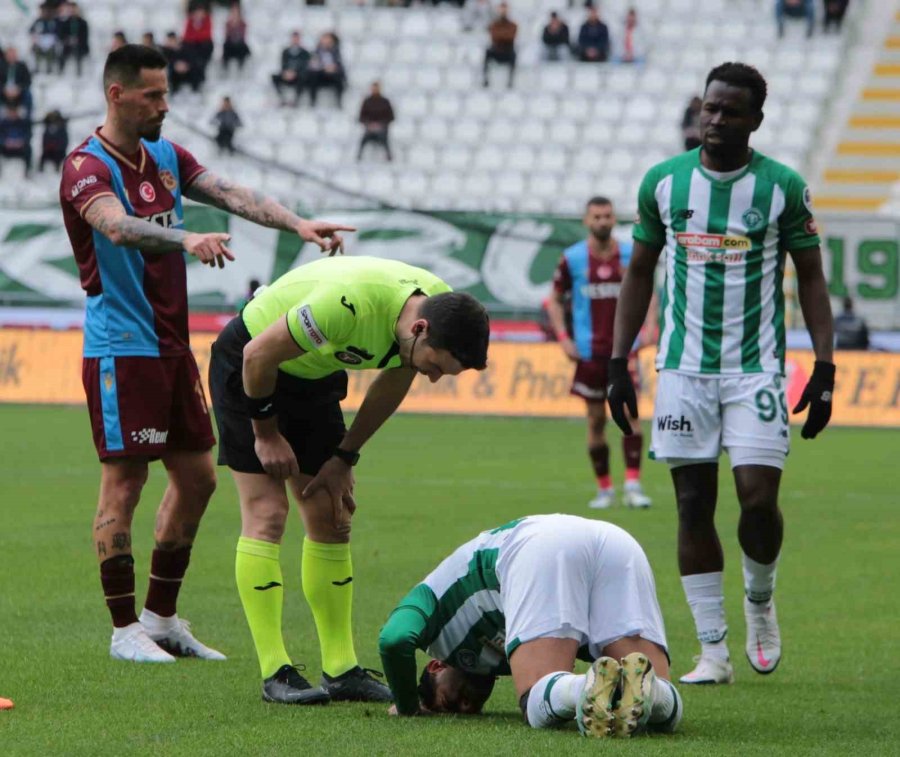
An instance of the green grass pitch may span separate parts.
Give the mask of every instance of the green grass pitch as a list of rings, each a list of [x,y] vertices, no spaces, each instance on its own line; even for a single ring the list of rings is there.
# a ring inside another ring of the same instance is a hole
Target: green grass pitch
[[[681,734],[605,744],[581,739],[571,726],[562,732],[532,731],[522,724],[510,681],[501,681],[483,716],[401,720],[386,717],[385,707],[347,704],[311,709],[271,706],[260,702],[258,668],[233,581],[234,546],[240,529],[235,490],[225,470],[199,535],[179,608],[201,639],[230,655],[226,664],[183,660],[172,666],[133,665],[108,659],[109,628],[90,540],[99,474],[84,409],[2,406],[0,412],[3,444],[0,462],[0,695],[15,699],[16,709],[0,713],[0,752],[4,755],[412,755],[416,754],[505,755],[613,753],[651,755],[900,754],[897,591],[898,544],[896,432],[830,429],[814,443],[795,438],[783,486],[786,539],[777,595],[786,653],[779,670],[767,678],[753,672],[744,658],[740,566],[736,535],[737,508],[727,468],[723,466],[718,522],[726,552],[726,588],[731,650],[738,680],[732,687],[682,688],[686,710]],[[451,550],[479,531],[521,515],[557,511],[591,516],[585,505],[592,492],[582,424],[574,421],[397,416],[368,444],[357,474],[358,511],[354,524],[355,632],[360,663],[378,669],[377,634],[393,604]],[[697,650],[675,563],[675,512],[668,473],[662,464],[647,462],[644,485],[656,504],[647,512],[613,509],[603,516],[631,531],[643,544],[655,570],[676,676],[688,671]],[[316,637],[300,588],[300,525],[293,516],[283,550],[286,596],[284,626],[289,651],[315,681],[320,673]],[[155,465],[134,525],[139,603],[145,591],[154,512],[165,482],[161,466]],[[617,434],[613,439],[614,475],[622,471]]]

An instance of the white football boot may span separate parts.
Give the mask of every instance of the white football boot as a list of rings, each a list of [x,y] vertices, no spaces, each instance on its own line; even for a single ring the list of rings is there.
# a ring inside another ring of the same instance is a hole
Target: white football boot
[[[734,682],[733,669],[729,659],[722,659],[703,655],[694,657],[694,662],[697,663],[695,669],[679,678],[680,682],[686,684],[729,684]]]
[[[632,481],[626,481],[624,485],[624,502],[627,507],[641,509],[649,508],[652,504],[652,501],[643,491],[640,481],[634,480]]]
[[[615,501],[615,489],[612,487],[598,490],[594,498],[589,501],[588,507],[592,509],[607,509],[614,505]]]
[[[751,667],[760,674],[768,674],[774,672],[780,661],[782,652],[779,628],[773,599],[766,603],[754,603],[745,597],[744,602],[744,610],[747,627],[747,631],[745,651]]]
[[[618,661],[609,657],[600,657],[592,665],[585,675],[586,679],[582,693],[576,705],[576,723],[581,734],[588,737],[599,738],[611,737],[615,734],[616,720],[613,708],[613,701],[619,689],[621,667]]]
[[[175,615],[168,617],[162,617],[145,608],[142,612],[139,619],[147,634],[158,646],[177,657],[192,657],[209,660],[227,660],[226,656],[221,653],[202,644],[191,634],[189,622]]]
[[[644,730],[649,719],[653,705],[653,690],[656,677],[649,660],[644,654],[634,652],[621,659],[621,696],[615,711],[615,736],[626,738],[637,732]]]
[[[110,647],[110,654],[111,658],[137,662],[172,663],[176,661],[174,657],[159,647],[148,635],[140,623],[133,623],[127,626],[114,629]]]

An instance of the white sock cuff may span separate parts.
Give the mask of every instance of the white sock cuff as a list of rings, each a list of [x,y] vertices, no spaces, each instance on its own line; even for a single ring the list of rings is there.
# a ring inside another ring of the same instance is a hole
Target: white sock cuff
[[[689,601],[697,599],[718,599],[724,597],[724,588],[723,571],[688,575],[681,577],[682,584],[686,595]]]
[[[529,692],[526,709],[526,716],[528,724],[533,728],[544,728],[556,726],[571,719],[574,715],[574,708],[570,710],[564,700],[568,699],[567,692],[563,692],[562,687],[559,692],[554,691],[555,686],[565,687],[568,682],[564,679],[574,675],[563,671],[558,671],[546,675],[537,681],[531,688]]]

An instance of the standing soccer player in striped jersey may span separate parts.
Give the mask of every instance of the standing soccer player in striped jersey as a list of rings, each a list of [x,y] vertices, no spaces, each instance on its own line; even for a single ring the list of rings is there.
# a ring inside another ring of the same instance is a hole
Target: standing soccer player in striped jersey
[[[829,423],[834,379],[832,317],[808,186],[796,172],[748,147],[750,135],[762,124],[767,83],[755,68],[739,63],[724,63],[708,74],[700,121],[701,147],[653,167],[641,183],[631,265],[623,283],[616,316],[608,395],[612,417],[627,435],[631,430],[624,409],[637,410],[626,357],[642,323],[652,293],[654,270],[661,251],[665,249],[666,280],[662,297],[657,367],[659,374],[650,456],[670,464],[679,514],[678,558],[685,593],[693,614],[702,650],[696,669],[679,679],[684,683],[730,683],[734,678],[727,647],[723,592],[723,551],[714,525],[719,455],[723,447],[729,455],[741,510],[738,535],[743,554],[747,658],[757,673],[772,673],[781,659],[781,642],[773,598],[776,570],[783,537],[783,520],[778,505],[779,483],[789,445],[788,411],[785,396],[784,363],[785,354],[783,280],[785,256],[790,253],[796,270],[800,305],[815,349],[815,368],[794,413],[810,408],[801,437],[812,439]]]
[[[553,291],[546,304],[547,314],[565,355],[577,364],[570,393],[584,399],[588,424],[587,444],[588,453],[597,483],[597,494],[588,504],[592,509],[605,509],[613,505],[616,496],[609,471],[609,449],[604,432],[606,421],[606,390],[608,382],[608,364],[612,348],[614,316],[622,279],[631,255],[632,245],[630,241],[620,243],[612,234],[617,220],[611,201],[603,196],[595,196],[587,201],[583,222],[589,233],[587,238],[567,248],[562,255],[553,278]],[[633,419],[631,435],[623,437],[622,444],[625,467],[624,502],[628,507],[647,508],[653,504],[640,487],[640,469],[643,441],[640,424]],[[571,338],[566,324],[565,305],[571,299],[572,321]],[[640,382],[635,374],[636,386]]]

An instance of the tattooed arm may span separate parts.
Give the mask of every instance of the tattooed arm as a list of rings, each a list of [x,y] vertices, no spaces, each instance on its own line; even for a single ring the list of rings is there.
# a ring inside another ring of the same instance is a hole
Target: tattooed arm
[[[234,183],[210,171],[203,171],[184,191],[184,195],[192,200],[214,206],[266,227],[297,233],[303,240],[315,243],[323,250],[332,254],[342,251],[343,240],[338,231],[355,231],[353,227],[325,222],[305,220],[265,194]]]
[[[117,246],[135,248],[145,252],[163,253],[184,250],[206,263],[224,265],[224,258],[235,260],[225,243],[230,238],[228,234],[217,233],[201,234],[187,232],[183,230],[163,227],[155,223],[128,215],[123,205],[116,197],[104,195],[93,201],[84,212],[86,222]]]

